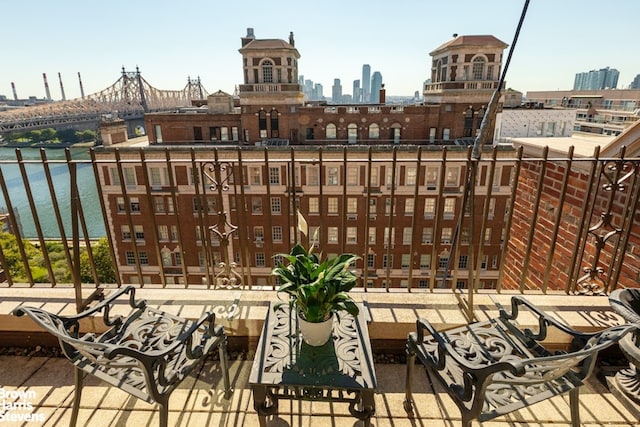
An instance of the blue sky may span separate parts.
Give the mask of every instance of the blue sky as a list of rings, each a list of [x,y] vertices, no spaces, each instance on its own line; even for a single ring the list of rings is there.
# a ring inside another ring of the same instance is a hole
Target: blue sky
[[[257,38],[287,38],[292,30],[300,54],[299,71],[305,78],[323,84],[325,96],[330,96],[334,78],[341,78],[344,93],[351,93],[352,81],[360,78],[362,64],[369,63],[372,71],[381,71],[388,95],[412,95],[430,75],[430,51],[452,38],[452,34],[491,34],[508,44],[512,42],[524,0],[459,0],[455,2],[426,0],[353,0],[310,2],[283,0],[276,2],[193,0],[186,2],[170,1],[23,0],[2,2],[0,17],[2,48],[0,52],[0,94],[12,98],[11,82],[15,82],[19,98],[46,96],[41,73],[47,73],[52,98],[61,99],[58,72],[62,75],[67,99],[80,96],[77,73],[81,73],[86,95],[106,88],[117,82],[122,67],[133,72],[138,65],[144,78],[158,89],[183,89],[189,77],[199,77],[209,93],[221,90],[231,93],[236,85],[242,83],[240,39],[251,26]],[[628,0],[531,0],[527,14],[506,79],[508,86],[521,91],[572,89],[575,73],[608,67],[620,70],[619,88],[625,88],[640,71],[640,57],[638,53],[640,2]]]

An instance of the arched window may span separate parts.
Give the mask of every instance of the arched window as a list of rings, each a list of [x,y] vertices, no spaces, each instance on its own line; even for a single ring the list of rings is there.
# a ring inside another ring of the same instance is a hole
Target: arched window
[[[336,139],[337,135],[336,129],[336,125],[332,123],[329,123],[326,127],[326,138],[329,139]]]
[[[267,116],[265,111],[261,110],[258,114],[259,132],[260,138],[265,139],[263,138],[267,138]]]
[[[273,63],[269,60],[265,60],[262,64],[262,71],[263,83],[272,83],[273,81]]]
[[[472,62],[473,66],[472,67],[472,72],[473,80],[483,80],[484,76],[484,70],[486,61],[483,57],[477,56],[479,57],[474,58]]]
[[[278,110],[273,109],[271,112],[270,116],[271,136],[273,138],[279,138],[279,115],[277,111]]]
[[[392,124],[390,129],[391,133],[391,138],[395,144],[399,143],[400,142],[401,134],[401,130],[402,126],[398,123],[393,123],[395,124]]]
[[[353,144],[357,143],[357,125],[351,122],[348,126],[348,143]]]
[[[380,136],[379,125],[375,123],[372,123],[369,127],[369,139],[379,139]]]

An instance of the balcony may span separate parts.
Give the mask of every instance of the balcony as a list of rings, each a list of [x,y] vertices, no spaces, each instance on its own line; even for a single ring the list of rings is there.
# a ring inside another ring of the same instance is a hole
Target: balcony
[[[2,161],[0,180],[6,211],[20,213],[4,217],[9,229],[23,231],[32,243],[17,242],[13,252],[3,243],[0,260],[7,281],[0,286],[0,346],[54,346],[32,323],[8,315],[20,302],[58,312],[73,313],[98,294],[132,282],[150,303],[189,318],[211,308],[229,332],[236,392],[230,403],[206,394],[207,385],[218,378],[209,363],[173,407],[170,419],[177,425],[190,425],[200,419],[230,425],[257,423],[247,382],[250,359],[264,320],[268,301],[276,298],[270,272],[272,256],[310,237],[300,232],[298,209],[311,229],[319,229],[319,246],[328,253],[351,252],[362,256],[355,269],[361,280],[355,295],[369,312],[369,331],[378,360],[379,389],[375,425],[436,425],[459,421],[459,414],[437,387],[434,392],[424,372],[416,382],[418,419],[410,420],[402,408],[404,365],[387,362],[402,360],[403,344],[417,317],[427,317],[440,330],[495,316],[498,305],[506,306],[511,293],[521,293],[576,328],[589,331],[622,321],[609,310],[606,294],[619,287],[637,286],[640,275],[638,258],[640,159],[620,156],[608,158],[525,156],[522,150],[497,149],[484,151],[481,161],[472,161],[468,150],[423,151],[418,147],[279,148],[230,150],[150,149],[93,150],[88,157],[65,152],[62,159],[42,150],[33,159],[18,151],[15,159]],[[0,356],[0,375],[5,389],[37,391],[33,405],[49,419],[64,424],[69,417],[70,367],[58,359]],[[96,383],[87,387],[81,420],[156,423],[151,405],[127,400],[126,395]],[[595,378],[580,399],[583,423],[631,425],[637,421],[606,390],[606,383]],[[353,419],[339,406],[312,404],[285,406],[280,413],[287,425],[338,425],[353,425]],[[521,411],[496,423],[568,423],[568,404],[559,397],[545,410]],[[110,243],[106,249],[116,271],[113,281],[102,280],[97,270],[101,235]],[[262,174],[260,189],[247,188],[248,170],[257,167]],[[54,264],[59,255],[71,269],[67,280],[60,276]],[[168,194],[154,194],[150,176],[159,177]],[[357,222],[349,219],[346,206],[357,197]],[[67,250],[53,256],[51,242],[65,242]],[[345,227],[356,227],[357,241],[347,243]],[[328,228],[337,228],[338,243],[328,243]],[[443,206],[445,197],[455,198],[453,214]],[[425,198],[436,198],[427,216]],[[450,228],[452,239],[442,239],[443,229]],[[93,179],[94,193],[82,186]],[[38,264],[27,261],[37,251]],[[93,409],[95,401],[103,401],[100,411]],[[122,239],[122,230],[136,231]],[[233,285],[223,279],[239,277]]]

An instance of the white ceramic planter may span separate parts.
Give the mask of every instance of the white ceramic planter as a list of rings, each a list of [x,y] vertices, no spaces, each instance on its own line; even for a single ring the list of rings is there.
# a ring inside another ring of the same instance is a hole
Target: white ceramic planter
[[[333,315],[327,320],[322,322],[316,323],[309,322],[301,318],[298,313],[298,320],[300,331],[305,342],[312,346],[322,346],[329,340],[332,335],[333,323]]]

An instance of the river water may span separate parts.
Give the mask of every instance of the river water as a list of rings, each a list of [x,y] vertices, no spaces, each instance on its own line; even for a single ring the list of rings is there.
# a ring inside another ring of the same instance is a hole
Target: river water
[[[32,148],[24,148],[20,150],[24,161],[29,183],[36,207],[36,212],[45,238],[54,239],[60,236],[47,181],[42,162],[31,163],[26,160],[41,160],[40,149]],[[37,233],[17,159],[15,149],[6,147],[0,147],[0,166],[8,191],[10,201],[19,218],[23,238],[32,239],[37,238]],[[95,239],[106,235],[92,165],[88,163],[77,163],[77,181],[83,210],[89,237]],[[65,163],[49,162],[49,167],[67,239],[71,236],[70,181],[69,166]],[[65,159],[65,149],[46,149],[46,158],[51,161]],[[72,160],[90,159],[87,147],[71,149]],[[7,212],[7,204],[4,196],[0,190],[0,211]]]

